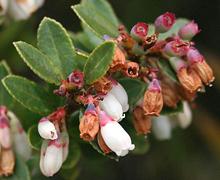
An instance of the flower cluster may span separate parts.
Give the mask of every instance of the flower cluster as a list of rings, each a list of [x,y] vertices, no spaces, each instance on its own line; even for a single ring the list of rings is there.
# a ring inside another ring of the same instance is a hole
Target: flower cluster
[[[164,39],[160,40],[160,35],[170,30],[175,23],[175,14],[167,12],[161,15],[155,20],[154,25],[149,25],[143,22],[139,22],[132,27],[130,33],[122,26],[119,27],[119,35],[116,39],[106,35],[102,38],[106,41],[114,42],[116,46],[112,61],[106,74],[92,84],[86,84],[84,80],[84,73],[78,70],[73,71],[66,79],[62,81],[60,86],[54,93],[67,99],[65,108],[61,108],[56,111],[47,117],[42,118],[39,122],[38,129],[40,136],[45,139],[41,149],[41,157],[40,166],[43,173],[47,176],[51,176],[59,170],[67,155],[69,138],[66,129],[65,121],[66,114],[71,113],[80,108],[84,108],[83,113],[79,123],[80,137],[86,142],[97,141],[100,148],[105,154],[114,153],[118,156],[124,156],[135,148],[128,133],[123,128],[120,123],[125,117],[125,113],[132,113],[133,117],[133,124],[137,134],[147,135],[152,130],[156,137],[161,140],[170,138],[172,128],[177,125],[185,128],[191,123],[191,112],[189,106],[189,102],[193,101],[197,93],[206,85],[211,85],[214,79],[212,70],[206,62],[204,58],[195,47],[194,43],[190,41],[200,30],[194,21],[186,23],[178,32]],[[147,88],[145,92],[137,103],[133,106],[129,106],[128,95],[125,89],[116,79],[124,76],[131,78],[135,78],[145,83]],[[177,114],[175,118],[178,119],[178,122],[172,120],[166,116],[162,116],[161,113],[164,108],[176,109],[183,101],[183,112]],[[170,64],[173,69],[174,75],[174,79],[169,76],[160,64],[161,61]],[[148,31],[153,28],[153,33]]]
[[[18,119],[15,115],[15,114],[10,111],[4,106],[0,106],[0,158],[0,176],[4,175],[5,176],[11,175],[13,173],[15,165],[15,152],[25,160],[29,159],[31,155],[31,150],[28,144],[28,141],[27,136],[21,125],[19,120]]]
[[[63,108],[58,108],[57,110],[48,116],[41,119],[38,124],[38,131],[41,137],[44,139],[41,147],[40,162],[40,168],[42,173],[46,176],[53,176],[61,167],[63,163],[67,158],[69,150],[69,136],[67,132],[65,118],[66,114],[66,110]]]
[[[21,20],[28,19],[31,15],[34,12],[40,7],[41,7],[44,2],[44,0],[0,0],[0,16],[4,16],[4,15],[8,16],[13,19],[17,20]]]

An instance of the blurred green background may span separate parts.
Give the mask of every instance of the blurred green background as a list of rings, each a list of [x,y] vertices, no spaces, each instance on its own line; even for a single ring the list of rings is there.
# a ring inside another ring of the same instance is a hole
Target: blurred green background
[[[169,141],[157,141],[150,134],[149,137],[151,144],[148,154],[137,156],[129,155],[117,162],[105,158],[98,154],[88,145],[86,152],[83,152],[82,158],[79,164],[79,174],[78,179],[117,180],[121,179],[128,180],[173,180],[216,180],[220,179],[220,70],[220,0],[203,1],[199,0],[172,0],[168,1],[162,0],[109,0],[120,20],[129,28],[138,21],[153,22],[156,17],[162,13],[169,11],[174,12],[177,17],[184,17],[195,20],[199,25],[202,31],[194,40],[197,46],[206,57],[208,62],[214,69],[216,80],[213,87],[206,89],[206,93],[199,95],[195,103],[195,109],[193,109],[194,117],[192,125],[186,130],[176,128],[173,132],[173,138]],[[0,59],[5,59],[11,67],[14,73],[26,76],[31,79],[39,80],[26,66],[20,58],[12,45],[12,41],[22,40],[34,44],[36,40],[36,31],[39,23],[44,16],[51,17],[62,23],[67,29],[75,32],[80,31],[80,21],[69,6],[79,3],[79,1],[71,0],[46,0],[45,4],[32,18],[27,21],[6,25],[0,28]]]

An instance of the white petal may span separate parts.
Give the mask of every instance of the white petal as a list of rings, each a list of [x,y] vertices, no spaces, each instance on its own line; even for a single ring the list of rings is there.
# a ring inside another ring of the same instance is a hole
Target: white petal
[[[21,2],[14,0],[9,0],[9,6],[8,11],[9,9],[9,14],[13,19],[18,20],[23,20],[29,18],[31,14],[37,10],[43,3],[45,1],[39,0],[27,0],[23,2]]]
[[[47,149],[46,150],[43,164],[44,170],[44,171],[46,174],[46,176],[52,176],[56,173],[58,172],[62,165],[63,161],[63,151],[62,144],[59,144],[61,143],[57,141],[58,145],[48,145]]]
[[[46,177],[47,175],[44,169],[44,160],[46,149],[48,145],[48,140],[44,140],[42,143],[41,147],[40,160],[40,169],[43,175],[44,174]]]
[[[57,136],[57,132],[53,123],[48,120],[44,120],[42,121],[40,120],[38,124],[38,131],[41,137],[45,139],[49,139],[53,140],[57,139],[58,135]]]
[[[3,146],[5,148],[10,148],[12,144],[11,136],[9,127],[3,127],[5,128],[0,128],[0,142],[1,146]]]
[[[18,153],[25,161],[29,159],[31,156],[31,149],[29,143],[28,144],[28,139],[27,135],[23,129],[21,124],[19,120],[13,112],[10,111],[9,110],[7,114],[10,119],[10,123],[11,129],[13,140],[14,146],[16,153]]]
[[[170,121],[168,117],[166,116],[160,116],[152,120],[152,130],[155,136],[158,140],[167,140],[171,138],[171,133],[172,129]]]
[[[190,108],[187,102],[183,102],[183,111],[182,113],[178,113],[177,117],[179,124],[181,128],[186,128],[191,124],[192,118],[192,113]]]
[[[133,150],[135,145],[131,144],[131,139],[127,132],[123,129],[119,123],[115,121],[110,121],[112,122],[109,122],[104,126],[101,127],[101,133],[104,140],[107,146],[119,156],[123,156],[127,154],[129,150]]]
[[[104,98],[103,101],[100,101],[100,106],[102,110],[103,110],[110,116],[115,120],[118,121],[122,119],[123,117],[123,112],[121,104],[119,102],[112,94],[108,93]]]
[[[8,0],[0,0],[0,6],[1,8],[0,15],[4,15],[6,13],[8,6]]]
[[[24,131],[19,133],[13,134],[14,146],[16,153],[18,153],[26,162],[29,158],[30,160],[31,154],[31,149],[28,142],[27,134]]]
[[[108,93],[110,93],[116,97],[116,98],[120,103],[122,107],[123,111],[124,112],[128,111],[129,107],[128,101],[128,97],[127,93],[121,84],[117,83],[117,85],[114,85],[110,92]]]

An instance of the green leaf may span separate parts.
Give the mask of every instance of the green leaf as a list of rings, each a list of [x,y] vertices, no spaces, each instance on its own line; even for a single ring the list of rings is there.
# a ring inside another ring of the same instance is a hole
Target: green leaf
[[[15,170],[12,176],[6,177],[1,177],[1,180],[31,180],[30,174],[27,166],[23,160],[21,159],[23,158],[18,157],[20,156],[16,154],[16,159]]]
[[[79,160],[81,155],[81,152],[79,147],[78,144],[75,143],[74,140],[75,139],[71,140],[70,141],[69,148],[69,152],[67,160],[63,163],[62,168],[63,169],[71,169],[75,167]]]
[[[178,113],[183,112],[183,103],[181,100],[177,105],[177,107],[176,108],[172,108],[165,106],[163,108],[160,114],[163,115],[174,115]]]
[[[29,129],[27,134],[28,136],[29,144],[30,144],[32,148],[38,151],[40,150],[42,143],[42,138],[39,136],[38,129],[37,125],[34,125],[30,128]]]
[[[190,21],[188,19],[180,18],[178,19],[177,19],[175,23],[171,29],[167,32],[165,33],[161,33],[158,38],[159,40],[163,40],[173,35],[177,35],[178,32],[180,28],[184,25]]]
[[[53,66],[57,67],[58,70],[62,77],[60,78],[65,79],[66,79],[69,74],[77,67],[77,63],[75,61],[75,57],[76,53],[70,37],[65,29],[61,24],[54,20],[46,17],[41,22],[39,26],[38,33],[38,46],[40,50],[52,60],[53,60],[53,64],[54,65],[49,68],[54,68]],[[49,63],[48,66],[50,65]]]
[[[158,63],[159,67],[169,78],[178,83],[179,82],[175,72],[172,67],[169,61],[165,59],[163,59],[162,58],[158,60]]]
[[[79,70],[83,71],[88,58],[88,56],[82,53],[78,52],[77,51],[76,58],[77,66]]]
[[[0,105],[4,105],[8,107],[11,107],[12,106],[14,101],[12,97],[11,97],[3,86],[2,82],[0,82]],[[8,66],[5,61],[1,61],[0,64],[0,80],[1,80],[5,77],[11,73],[11,72]]]
[[[112,159],[116,161],[119,161],[119,157],[115,154],[112,152],[108,154],[103,153],[101,149],[99,147],[97,140],[93,140],[95,141],[89,142],[90,144],[93,148],[94,149],[100,154],[109,158],[110,159]]]
[[[59,70],[59,69],[52,59],[48,58],[47,56],[42,53],[37,49],[31,45],[27,43],[20,41],[19,42],[15,42],[14,45],[16,48],[19,54],[26,64],[40,77],[46,81],[50,83],[53,83],[59,85],[61,80],[63,76]]]
[[[118,30],[119,22],[113,11],[111,7],[106,0],[84,0],[81,4],[73,6],[72,7],[72,8],[79,18],[80,18],[83,23],[87,24],[89,28],[98,34],[101,38],[106,34],[113,37],[117,37],[118,33]]]
[[[10,94],[14,98],[20,103],[28,109],[34,112],[44,115],[46,115],[52,112],[56,107],[54,100],[54,95],[49,93],[43,88],[32,81],[29,80],[25,78],[13,75],[9,75],[3,79],[3,84],[6,88]]]
[[[88,26],[87,24],[83,23],[82,24],[83,30],[85,34],[87,37],[89,43],[88,47],[89,45],[91,50],[92,50],[98,46],[99,45],[103,43],[104,41],[104,39],[97,36],[97,34],[92,31]]]
[[[96,48],[89,56],[86,64],[84,69],[85,79],[87,84],[91,84],[100,78],[106,73],[109,68],[110,63],[111,64],[114,53],[115,45],[113,42],[104,42],[104,43]]]
[[[130,107],[132,107],[136,105],[136,104],[140,99],[140,98],[144,96],[144,93],[147,87],[147,84],[137,79],[123,78],[119,80],[119,81],[125,89],[128,95],[128,98]]]

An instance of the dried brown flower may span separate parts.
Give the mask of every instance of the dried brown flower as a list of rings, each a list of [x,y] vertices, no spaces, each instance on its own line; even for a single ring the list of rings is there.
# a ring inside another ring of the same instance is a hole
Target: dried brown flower
[[[139,134],[146,134],[151,132],[151,117],[146,115],[145,114],[145,113],[142,107],[138,106],[136,107],[135,108],[133,112],[133,124],[138,135]]]

